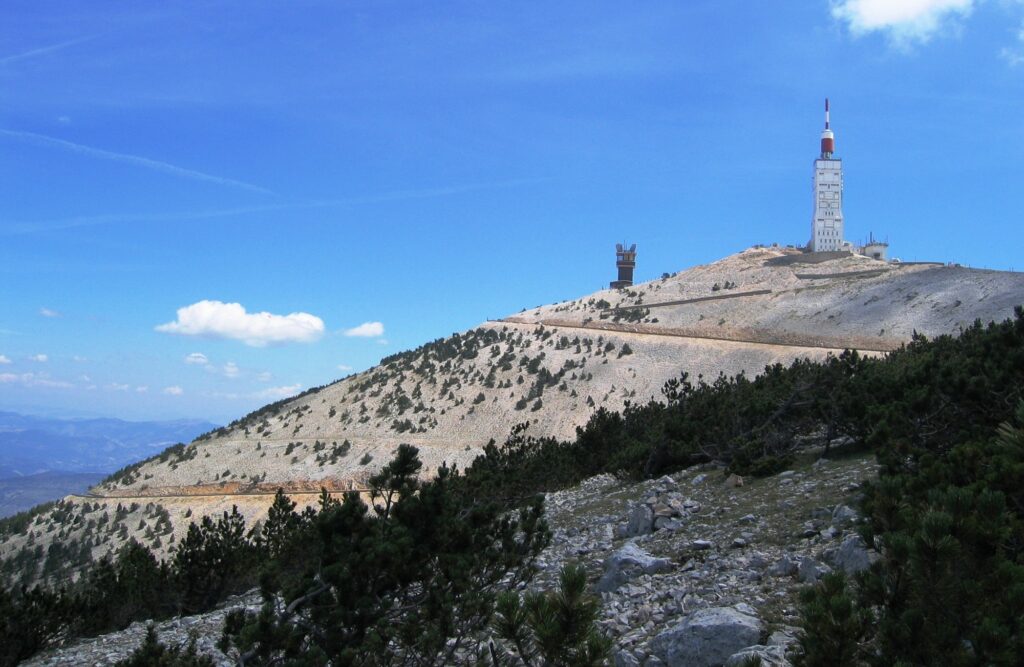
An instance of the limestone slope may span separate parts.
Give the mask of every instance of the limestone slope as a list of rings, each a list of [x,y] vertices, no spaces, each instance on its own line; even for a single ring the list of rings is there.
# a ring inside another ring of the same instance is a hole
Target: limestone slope
[[[528,421],[530,433],[567,438],[601,406],[617,411],[626,403],[659,399],[663,383],[685,371],[692,377],[758,373],[767,365],[802,358],[818,359],[846,347],[882,352],[907,341],[915,330],[928,335],[952,333],[978,319],[987,322],[1012,318],[1014,306],[1024,301],[1024,275],[933,264],[890,264],[854,255],[806,255],[778,248],[755,248],[626,290],[606,290],[575,300],[536,308],[383,360],[380,366],[254,413],[188,448],[182,455],[149,464],[100,493],[160,493],[162,489],[208,484],[241,489],[306,481],[342,487],[360,485],[402,442],[420,446],[428,471],[445,461],[467,464],[491,438],[501,442],[515,424]]]
[[[100,493],[162,493],[192,485],[236,490],[270,488],[285,483],[313,482],[336,488],[357,487],[404,441],[420,447],[428,472],[443,462],[467,464],[491,438],[501,441],[515,424],[528,422],[531,434],[569,439],[599,406],[617,410],[625,403],[658,399],[664,382],[686,370],[692,377],[758,373],[767,365],[800,357],[819,358],[847,347],[879,352],[895,348],[917,332],[929,335],[952,333],[976,320],[1005,320],[1024,299],[1024,274],[975,270],[955,266],[887,264],[856,255],[806,255],[779,248],[756,248],[625,290],[605,290],[577,300],[536,308],[386,359],[375,368],[261,410],[192,445],[180,455],[148,464]]]
[[[753,248],[717,261],[622,290],[604,290],[578,299],[525,311],[382,360],[378,366],[261,409],[186,446],[171,449],[82,496],[69,496],[56,510],[36,516],[25,530],[0,536],[0,578],[26,581],[73,576],[77,568],[133,539],[166,554],[179,541],[192,520],[238,507],[250,524],[262,518],[275,490],[281,486],[301,503],[315,503],[319,490],[361,489],[401,442],[419,446],[426,475],[444,462],[467,466],[491,439],[501,442],[515,425],[527,422],[529,434],[567,439],[600,407],[618,410],[626,403],[660,399],[663,384],[683,372],[711,379],[720,374],[757,374],[767,365],[802,358],[820,359],[850,346],[876,355],[908,341],[915,331],[931,336],[954,332],[976,320],[997,321],[1012,317],[1014,307],[1024,302],[1024,274],[978,270],[935,264],[888,264],[849,254],[803,254],[792,249]]]

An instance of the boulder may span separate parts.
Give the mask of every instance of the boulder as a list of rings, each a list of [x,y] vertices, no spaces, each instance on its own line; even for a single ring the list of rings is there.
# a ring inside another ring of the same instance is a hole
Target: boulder
[[[868,569],[871,561],[865,542],[861,536],[856,533],[845,538],[834,555],[834,566],[849,575]]]
[[[859,516],[856,510],[845,505],[839,505],[833,510],[831,520],[832,524],[838,526],[855,522]]]
[[[798,567],[798,578],[801,583],[815,583],[823,576],[831,571],[829,567],[813,558],[804,556],[800,559]]]
[[[721,607],[698,610],[689,615],[683,622],[657,635],[651,642],[652,651],[670,667],[720,667],[732,656],[747,647],[757,644],[761,637],[763,626],[759,618],[732,607]]]
[[[662,530],[673,531],[681,529],[683,524],[678,519],[665,517],[656,517],[654,523],[654,530]]]
[[[651,508],[644,504],[639,504],[632,507],[629,513],[626,526],[620,531],[622,537],[633,537],[650,533],[653,531],[654,519],[654,514]]]
[[[769,575],[777,577],[787,577],[797,575],[799,565],[787,555],[784,554],[781,558],[772,565],[768,570]]]
[[[615,590],[625,582],[642,574],[653,574],[671,569],[671,563],[668,559],[655,557],[646,552],[631,542],[625,545],[606,559],[604,565],[604,574],[595,587],[600,592],[610,592]]]
[[[784,648],[776,646],[753,645],[742,650],[734,654],[724,663],[724,667],[743,667],[746,661],[752,658],[756,657],[760,659],[760,667],[791,667],[791,662],[786,658]]]
[[[620,650],[615,654],[614,663],[615,667],[641,667],[640,661],[630,652],[624,650]]]

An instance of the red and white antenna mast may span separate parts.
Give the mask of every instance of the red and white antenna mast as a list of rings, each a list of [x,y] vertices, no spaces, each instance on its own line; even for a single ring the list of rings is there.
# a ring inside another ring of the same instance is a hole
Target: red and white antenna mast
[[[827,97],[825,100],[825,128],[822,133],[821,138],[821,157],[826,159],[831,158],[834,151],[834,134],[830,128],[829,101]]]

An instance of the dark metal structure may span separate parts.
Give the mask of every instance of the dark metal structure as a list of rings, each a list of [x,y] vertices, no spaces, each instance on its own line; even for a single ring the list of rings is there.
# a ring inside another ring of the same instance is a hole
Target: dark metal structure
[[[616,264],[618,272],[618,279],[610,283],[610,288],[615,289],[633,286],[633,273],[636,262],[636,244],[632,244],[627,250],[623,244],[616,244]]]

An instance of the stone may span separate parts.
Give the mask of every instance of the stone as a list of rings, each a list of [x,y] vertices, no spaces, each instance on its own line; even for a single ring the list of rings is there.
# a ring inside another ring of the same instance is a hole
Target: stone
[[[708,474],[703,473],[694,477],[690,484],[694,485],[698,485],[704,483],[708,478]]]
[[[859,516],[856,510],[845,505],[838,505],[833,511],[831,519],[833,525],[841,525],[851,523],[857,520]]]
[[[836,552],[833,560],[835,567],[850,575],[868,569],[871,562],[866,544],[861,536],[853,533],[845,538]]]
[[[791,626],[783,626],[771,633],[766,644],[770,646],[778,646],[786,650],[795,645],[798,641],[797,636],[799,629]]]
[[[743,649],[729,657],[724,664],[724,667],[743,667],[746,661],[754,657],[760,658],[760,667],[791,667],[791,662],[786,658],[784,648],[777,646],[754,645]]]
[[[641,663],[640,662],[633,653],[624,650],[620,650],[615,655],[615,659],[614,661],[615,667],[640,667]]]
[[[692,548],[699,551],[711,549],[712,543],[707,540],[699,539],[692,542]]]
[[[595,587],[598,592],[609,592],[613,591],[626,582],[642,574],[653,574],[671,569],[671,563],[668,559],[655,557],[644,551],[634,543],[630,542],[625,545],[606,559],[604,565],[604,574]]]
[[[732,542],[731,546],[734,548],[743,548],[748,545],[748,541],[742,537],[736,537]]]
[[[670,667],[718,667],[736,653],[747,647],[757,644],[762,634],[763,624],[756,616],[744,613],[733,607],[717,607],[698,610],[689,615],[683,622],[657,635],[651,642],[652,651]]]
[[[641,504],[637,504],[630,510],[626,527],[624,537],[632,537],[649,533],[653,531],[654,516],[653,512],[649,506]]]
[[[811,518],[817,520],[827,519],[831,519],[833,511],[825,507],[818,507],[811,510],[810,515]]]
[[[673,531],[678,530],[682,527],[682,523],[677,519],[661,516],[654,519],[654,530],[664,530]]]
[[[777,577],[786,577],[796,575],[800,566],[786,555],[783,555],[781,558],[768,568],[768,574]]]
[[[804,556],[800,559],[798,567],[798,578],[801,583],[815,583],[823,576],[832,570],[826,565],[819,562],[813,558]]]
[[[667,504],[663,503],[657,503],[652,508],[653,514],[655,518],[662,517],[672,517],[678,514],[676,510]]]

